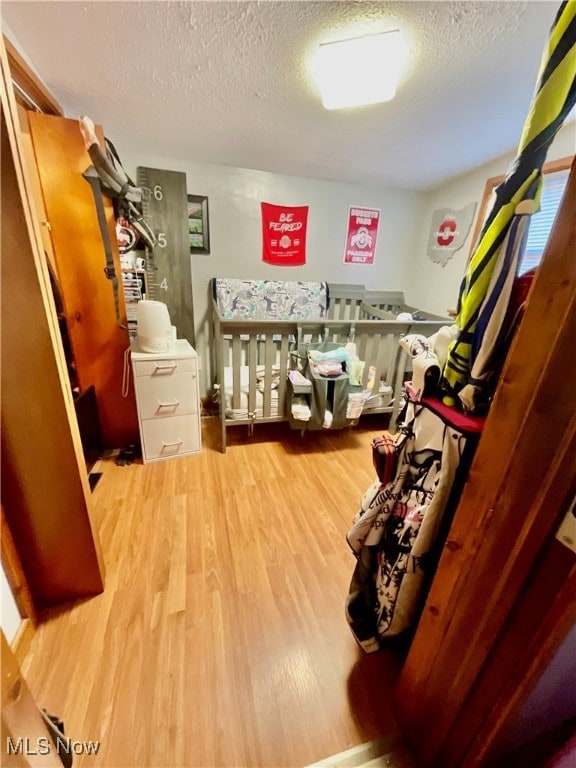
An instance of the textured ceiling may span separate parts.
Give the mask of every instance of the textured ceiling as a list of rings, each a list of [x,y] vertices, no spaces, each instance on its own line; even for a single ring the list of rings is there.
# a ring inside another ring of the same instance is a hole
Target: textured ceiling
[[[230,2],[5,2],[1,10],[9,31],[71,117],[86,113],[102,125],[115,144],[140,154],[189,159],[300,176],[419,189],[429,188],[516,147],[532,93],[545,40],[558,6],[556,2]],[[325,112],[309,77],[309,61],[318,43],[400,27],[411,49],[412,64],[393,102],[349,110]]]

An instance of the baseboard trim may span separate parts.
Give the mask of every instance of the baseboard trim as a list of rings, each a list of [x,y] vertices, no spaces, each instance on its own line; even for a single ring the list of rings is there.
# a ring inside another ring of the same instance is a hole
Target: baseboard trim
[[[400,746],[401,742],[397,734],[390,735],[354,747],[341,753],[317,762],[306,768],[358,768],[385,756],[391,756],[394,751]],[[395,763],[383,763],[384,765],[388,764],[392,768]]]
[[[33,623],[28,617],[22,620],[10,645],[13,653],[17,661],[20,667],[30,649],[31,643],[35,633],[35,628]]]

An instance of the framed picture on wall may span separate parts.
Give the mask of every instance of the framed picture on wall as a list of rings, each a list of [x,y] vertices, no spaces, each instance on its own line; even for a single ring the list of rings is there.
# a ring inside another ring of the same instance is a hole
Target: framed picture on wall
[[[187,203],[188,223],[190,252],[195,253],[210,254],[210,249],[208,203],[208,197],[197,195],[187,195]]]

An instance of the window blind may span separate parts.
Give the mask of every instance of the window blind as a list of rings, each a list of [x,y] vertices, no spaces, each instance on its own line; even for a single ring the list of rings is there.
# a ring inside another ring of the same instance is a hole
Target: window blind
[[[522,274],[539,265],[550,232],[567,182],[569,169],[544,175],[540,211],[532,216],[531,219],[525,252],[519,271]]]

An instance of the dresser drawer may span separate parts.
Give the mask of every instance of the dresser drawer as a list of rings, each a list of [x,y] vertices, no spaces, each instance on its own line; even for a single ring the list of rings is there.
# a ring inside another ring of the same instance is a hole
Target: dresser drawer
[[[163,459],[167,459],[186,454],[200,452],[199,418],[189,415],[182,415],[166,418],[145,420],[141,422],[141,434],[143,442],[143,457],[145,462]]]
[[[189,413],[198,413],[198,394],[196,373],[177,373],[167,377],[163,375],[140,377],[136,379],[136,386],[138,409],[140,419],[163,418]]]
[[[197,373],[197,361],[195,357],[181,358],[174,357],[170,359],[134,360],[133,365],[135,378],[147,376],[151,376],[158,379],[165,379],[181,373]]]

